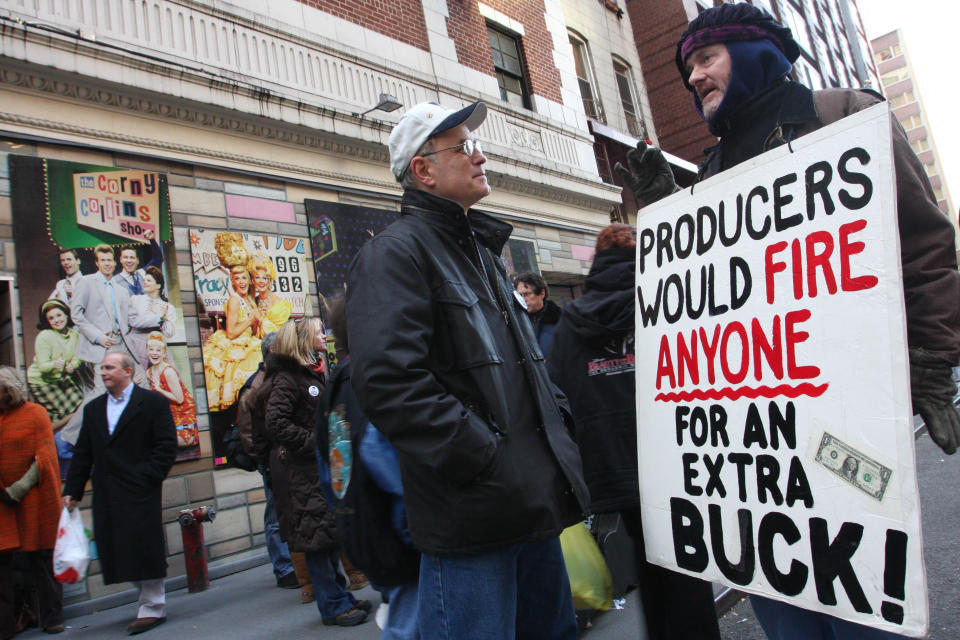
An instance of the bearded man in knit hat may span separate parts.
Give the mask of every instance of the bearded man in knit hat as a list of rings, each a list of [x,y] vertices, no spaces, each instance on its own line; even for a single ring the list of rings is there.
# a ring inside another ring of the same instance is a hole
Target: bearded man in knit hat
[[[740,163],[882,101],[882,97],[870,90],[836,89],[813,91],[791,80],[790,73],[800,50],[789,29],[778,23],[767,12],[742,2],[710,8],[691,22],[677,44],[676,62],[685,86],[694,94],[694,104],[720,142],[707,150],[697,181],[709,178]],[[951,378],[951,367],[960,361],[960,283],[951,222],[939,209],[929,181],[899,122],[891,116],[900,242],[905,299],[913,408],[924,420],[932,439],[948,454],[953,454],[960,443],[960,416],[951,402],[957,388]],[[862,639],[901,637],[760,597],[750,598],[767,636],[773,640]],[[672,175],[659,149],[649,148],[642,142],[627,155],[629,169],[619,164],[615,168],[642,203],[649,204],[676,190]]]

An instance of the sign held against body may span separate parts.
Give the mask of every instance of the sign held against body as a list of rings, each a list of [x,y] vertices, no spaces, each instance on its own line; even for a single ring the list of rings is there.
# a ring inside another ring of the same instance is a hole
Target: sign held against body
[[[643,210],[638,220],[636,361],[639,469],[647,559],[666,567],[860,623],[914,636],[925,635],[928,617],[916,474],[888,107],[884,103],[769,152]]]

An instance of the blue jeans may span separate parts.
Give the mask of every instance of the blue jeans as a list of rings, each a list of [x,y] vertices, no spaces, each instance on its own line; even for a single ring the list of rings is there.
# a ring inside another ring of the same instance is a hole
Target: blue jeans
[[[419,591],[420,632],[422,637],[434,640],[577,640],[577,626],[570,587],[558,538],[522,543],[468,556],[434,556],[423,554],[421,561]]]
[[[330,551],[323,551],[305,552],[305,557],[308,570],[313,586],[317,606],[323,619],[333,619],[353,608],[356,602],[353,596],[344,589],[346,580],[338,569],[339,559],[339,549]]]
[[[278,518],[273,493],[267,482],[263,465],[257,467],[264,481],[265,499],[264,522],[264,531],[267,550],[272,564],[275,577],[278,579],[289,574],[294,570],[287,545],[280,536]]]
[[[825,613],[806,610],[783,602],[757,596],[751,594],[750,599],[756,616],[769,640],[889,640],[900,639],[906,637],[894,633],[849,622]]]
[[[373,585],[375,589],[381,593],[385,602],[389,602],[388,616],[386,624],[379,640],[420,640],[418,621],[418,584],[414,582],[394,587],[380,587]]]

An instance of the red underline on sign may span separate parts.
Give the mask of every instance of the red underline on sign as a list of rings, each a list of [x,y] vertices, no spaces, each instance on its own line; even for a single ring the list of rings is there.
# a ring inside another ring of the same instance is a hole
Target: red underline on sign
[[[796,398],[800,396],[818,397],[824,393],[828,387],[828,382],[818,386],[810,383],[802,383],[796,386],[785,384],[772,387],[763,385],[755,388],[747,386],[736,388],[728,387],[721,389],[712,389],[661,393],[655,396],[654,401],[671,402],[688,402],[692,400],[717,400],[726,399],[735,400],[745,397],[753,399],[760,397],[771,398],[783,396],[790,398]]]

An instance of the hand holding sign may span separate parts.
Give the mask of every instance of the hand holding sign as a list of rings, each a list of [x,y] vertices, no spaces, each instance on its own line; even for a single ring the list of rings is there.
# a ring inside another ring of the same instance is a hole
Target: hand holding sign
[[[629,169],[617,161],[614,168],[635,195],[642,205],[651,204],[674,192],[677,188],[671,168],[658,147],[649,147],[644,140],[639,140],[635,149],[629,151],[626,157]]]

